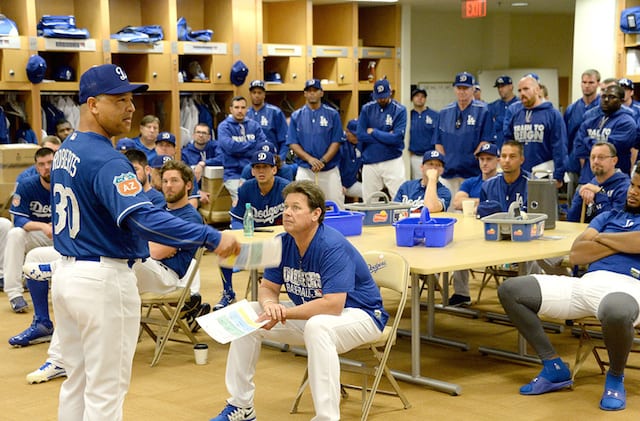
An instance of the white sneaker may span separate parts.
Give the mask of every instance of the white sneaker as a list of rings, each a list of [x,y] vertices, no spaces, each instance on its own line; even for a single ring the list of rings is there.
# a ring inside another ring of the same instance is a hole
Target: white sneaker
[[[38,369],[30,373],[26,377],[26,379],[29,384],[34,384],[45,382],[60,377],[66,377],[66,372],[64,368],[55,365],[47,361]]]

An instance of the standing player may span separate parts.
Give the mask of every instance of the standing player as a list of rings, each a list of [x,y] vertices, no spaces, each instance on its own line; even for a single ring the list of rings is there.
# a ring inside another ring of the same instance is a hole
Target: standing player
[[[252,105],[247,112],[247,117],[259,123],[268,141],[274,144],[279,152],[281,160],[285,161],[289,151],[286,142],[288,127],[284,113],[276,106],[265,102],[266,95],[265,84],[262,80],[253,80],[249,86],[250,96]]]
[[[80,124],[56,154],[51,174],[55,249],[63,256],[53,276],[52,294],[61,351],[68,375],[60,390],[58,417],[63,420],[90,419],[121,420],[123,401],[129,386],[132,362],[139,332],[140,300],[132,267],[137,262],[150,256],[147,241],[153,241],[179,248],[205,246],[223,257],[239,252],[239,247],[232,235],[220,233],[207,225],[188,223],[152,206],[144,194],[130,162],[112,147],[110,138],[129,132],[134,110],[132,91],[145,91],[149,86],[130,84],[124,70],[113,63],[92,67],[83,74],[79,82]]]
[[[362,148],[363,168],[362,172],[363,198],[366,203],[372,194],[382,190],[386,186],[391,197],[395,197],[402,183],[406,181],[405,174],[405,167],[402,157],[407,120],[406,108],[398,102],[391,98],[391,88],[388,80],[383,79],[375,82],[372,94],[373,100],[363,106],[358,119],[357,137]]]
[[[288,133],[287,144],[296,156],[295,160],[298,165],[296,180],[309,180],[315,182],[323,191],[327,200],[332,200],[342,209],[344,205],[344,199],[338,166],[340,161],[339,151],[343,133],[339,113],[334,109],[321,103],[321,98],[325,96],[319,79],[312,79],[305,82],[304,95],[306,104],[292,114]]]
[[[474,77],[469,73],[463,72],[456,75],[453,85],[457,100],[441,110],[439,124],[436,134],[436,148],[445,158],[445,171],[442,177],[442,183],[449,188],[454,197],[462,183],[465,179],[481,174],[474,155],[479,151],[483,144],[494,142],[493,124],[487,107],[484,103],[474,100],[473,93]]]
[[[427,91],[421,88],[417,88],[411,92],[411,99],[414,106],[410,113],[410,139],[409,148],[410,154],[411,178],[414,179],[421,177],[421,162],[425,152],[429,150],[435,149],[434,137],[435,131],[439,123],[439,113],[426,105],[427,99]]]
[[[500,98],[492,102],[488,105],[490,114],[494,124],[494,130],[496,137],[496,144],[499,150],[504,142],[503,128],[503,124],[507,108],[518,100],[514,94],[513,89],[512,78],[507,75],[502,75],[497,78],[493,86],[497,89]]]
[[[19,184],[13,197],[10,212],[13,216],[14,226],[7,234],[4,265],[5,279],[4,289],[9,301],[12,310],[17,313],[27,311],[28,305],[23,297],[23,287],[22,268],[26,252],[36,247],[52,245],[51,207],[50,188],[51,190],[50,176],[54,153],[52,149],[42,147],[36,151],[35,156],[36,168],[39,175],[25,179]],[[42,334],[49,330],[49,336],[53,328],[41,326]]]
[[[347,123],[347,127],[345,131],[345,137],[346,141],[341,145],[340,152],[341,160],[339,168],[344,195],[349,197],[362,199],[362,169],[363,163],[362,158],[361,145],[358,140],[356,135],[357,127],[357,119],[352,119]]]

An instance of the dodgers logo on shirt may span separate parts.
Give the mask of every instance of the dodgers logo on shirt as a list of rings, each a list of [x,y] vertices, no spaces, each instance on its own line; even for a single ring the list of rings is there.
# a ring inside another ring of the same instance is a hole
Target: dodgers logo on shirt
[[[116,187],[119,194],[123,196],[134,196],[142,191],[142,186],[138,180],[135,174],[129,172],[121,174],[113,178],[113,183]]]

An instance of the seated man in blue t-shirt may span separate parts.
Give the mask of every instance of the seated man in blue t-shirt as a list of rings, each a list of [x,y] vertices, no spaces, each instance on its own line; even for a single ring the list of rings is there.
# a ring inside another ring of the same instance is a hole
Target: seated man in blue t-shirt
[[[585,231],[574,241],[570,256],[572,264],[588,264],[589,268],[586,274],[579,278],[565,276],[539,275],[522,276],[507,280],[498,288],[498,296],[510,320],[536,351],[543,363],[542,371],[529,383],[520,388],[520,395],[537,395],[569,387],[573,383],[568,365],[560,358],[543,329],[539,316],[568,320],[596,316],[602,324],[602,332],[610,363],[600,404],[601,409],[610,411],[624,409],[626,405],[626,394],[623,382],[625,365],[634,340],[634,327],[640,322],[640,282],[633,276],[632,269],[637,268],[640,259],[640,169],[637,167],[632,177],[624,209],[607,211],[595,217]]]
[[[254,405],[254,374],[263,340],[273,340],[294,345],[304,345],[308,354],[308,377],[316,414],[315,419],[340,420],[340,362],[338,355],[370,341],[378,339],[388,319],[379,290],[364,259],[351,243],[339,232],[323,223],[325,212],[325,197],[320,188],[310,181],[294,181],[285,188],[282,243],[282,261],[278,267],[266,269],[258,293],[258,302],[251,303],[258,316],[258,320],[267,322],[262,328],[231,342],[226,367],[226,385],[230,395],[222,412],[211,421],[256,420]],[[284,287],[289,299],[281,301],[280,291]]]
[[[423,178],[404,182],[400,187],[393,201],[409,204],[411,204],[410,213],[420,213],[425,205],[430,213],[435,213],[445,211],[448,207],[451,200],[451,193],[447,187],[440,183],[439,178],[444,171],[444,156],[435,150],[431,150],[424,153],[421,169]]]
[[[458,192],[454,195],[452,206],[455,210],[462,210],[462,202],[466,200],[473,199],[478,206],[483,182],[493,177],[497,174],[497,169],[500,155],[496,144],[486,143],[481,148],[475,155],[477,159],[481,174],[477,176],[469,178],[463,181]]]

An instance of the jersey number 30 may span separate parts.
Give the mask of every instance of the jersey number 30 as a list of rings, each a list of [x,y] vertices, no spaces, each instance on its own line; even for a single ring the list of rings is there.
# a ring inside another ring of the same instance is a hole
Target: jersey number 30
[[[54,227],[54,234],[59,234],[66,228],[68,229],[70,238],[75,238],[80,230],[80,213],[77,199],[74,193],[71,189],[60,184],[55,184],[53,192],[54,194],[55,210],[57,217],[57,221]]]

